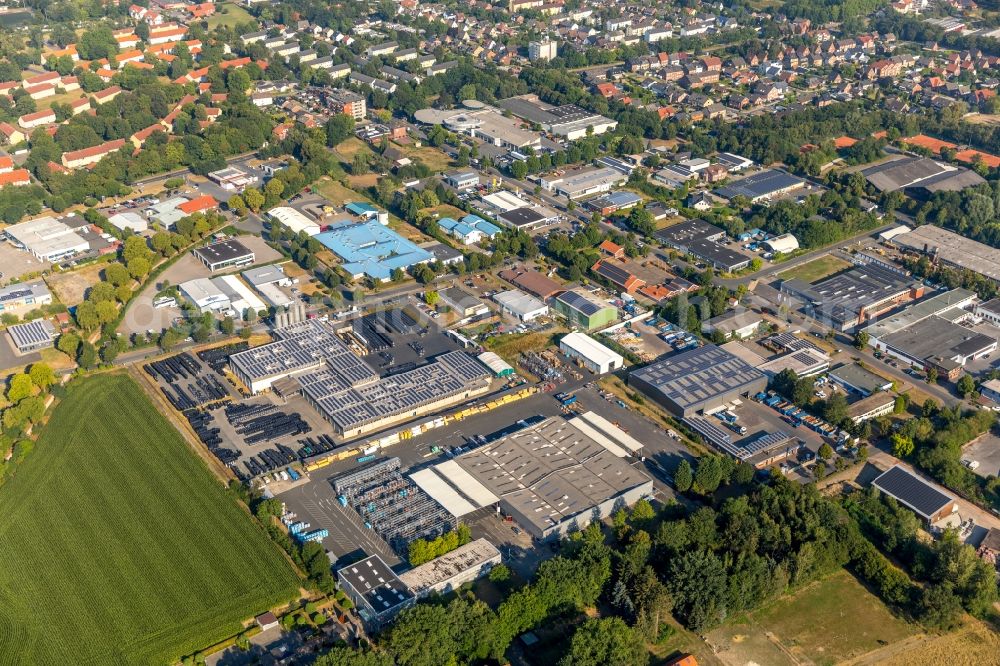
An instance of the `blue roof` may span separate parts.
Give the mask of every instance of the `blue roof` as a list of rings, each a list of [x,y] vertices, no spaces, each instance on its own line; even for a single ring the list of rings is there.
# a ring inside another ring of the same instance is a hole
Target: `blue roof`
[[[454,229],[459,223],[454,219],[450,217],[445,217],[438,220],[438,224],[440,228],[446,231],[450,231]]]
[[[462,220],[463,223],[480,231],[485,235],[490,238],[501,232],[500,228],[478,216],[471,214],[466,216]]]
[[[397,268],[404,269],[417,264],[433,261],[434,255],[374,220],[355,224],[340,226],[315,236],[317,240],[336,254],[344,263],[342,267],[352,275],[364,274],[372,278],[382,280],[389,279],[393,270]]]
[[[464,238],[469,236],[474,230],[474,228],[470,226],[463,223],[457,223],[453,229],[453,233],[459,236]]]
[[[345,209],[353,214],[361,216],[362,215],[373,215],[378,213],[378,209],[370,204],[363,202],[351,202],[346,205]]]

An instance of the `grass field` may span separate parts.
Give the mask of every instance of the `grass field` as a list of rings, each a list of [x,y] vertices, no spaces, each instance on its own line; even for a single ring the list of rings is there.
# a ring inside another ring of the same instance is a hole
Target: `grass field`
[[[238,632],[244,619],[296,597],[299,580],[278,548],[215,480],[173,427],[158,413],[134,381],[124,375],[103,375],[75,381],[16,476],[0,490],[0,550],[5,556],[0,572],[0,664],[165,664]]]
[[[368,197],[345,186],[339,182],[331,179],[322,179],[312,185],[312,189],[329,200],[336,206],[342,206],[346,203],[358,201],[363,201],[371,203]]]
[[[223,25],[233,27],[242,23],[253,22],[256,20],[245,9],[234,3],[218,3],[216,13],[211,16],[207,19],[208,30],[214,30],[215,28]]]
[[[827,255],[780,273],[780,277],[785,280],[794,279],[799,279],[809,283],[812,283],[849,267],[850,265],[847,261],[831,255]]]
[[[840,571],[800,590],[741,620],[735,620],[708,634],[708,642],[714,646],[720,659],[728,664],[741,665],[753,662],[760,664],[838,664],[908,639],[918,633],[917,628],[892,614],[886,606],[845,571]]]
[[[61,303],[70,306],[77,305],[84,300],[87,291],[99,281],[101,272],[108,266],[107,262],[94,262],[72,271],[54,272],[47,277],[46,281]]]

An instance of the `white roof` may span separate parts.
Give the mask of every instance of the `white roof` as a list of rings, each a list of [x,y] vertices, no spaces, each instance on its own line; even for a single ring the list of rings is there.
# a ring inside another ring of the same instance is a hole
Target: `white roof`
[[[8,227],[4,230],[6,234],[38,256],[43,257],[53,257],[75,252],[83,252],[89,250],[89,243],[73,229],[61,221],[49,216],[44,216]]]
[[[530,206],[530,204],[513,193],[506,191],[498,191],[482,198],[484,202],[497,209],[502,212],[507,212],[519,208]]]
[[[267,213],[273,218],[296,234],[304,232],[308,235],[313,236],[319,234],[321,230],[319,225],[294,208],[283,206],[273,208]]]
[[[438,472],[447,479],[481,508],[498,502],[499,498],[463,468],[454,460],[448,460],[434,467]]]
[[[516,289],[513,289],[495,294],[492,299],[509,311],[523,317],[540,312],[544,313],[548,311],[548,307],[540,300],[526,293]]]
[[[439,475],[434,468],[425,468],[410,475],[411,479],[425,492],[453,515],[459,517],[475,511],[477,508],[466,500]]]
[[[148,224],[142,216],[134,212],[125,212],[116,214],[108,218],[110,224],[121,230],[129,229],[137,233],[145,232],[148,228]]]
[[[179,287],[186,297],[193,301],[199,308],[229,300],[222,290],[208,278],[196,278],[180,284]]]
[[[905,225],[897,225],[879,234],[879,238],[882,240],[887,241],[899,235],[910,232],[912,229]]]
[[[599,365],[609,365],[613,363],[617,366],[623,365],[624,361],[622,356],[583,333],[575,331],[564,335],[559,344],[564,345],[584,357]]]
[[[493,352],[488,351],[481,353],[476,358],[496,374],[500,374],[505,371],[513,371],[513,367],[503,360],[500,356]]]
[[[230,289],[238,294],[243,303],[243,307],[250,309],[256,312],[266,309],[265,303],[256,296],[248,286],[243,283],[240,279],[233,275],[226,275],[216,279],[223,281]]]
[[[769,246],[773,252],[787,253],[795,250],[799,248],[799,244],[794,235],[787,233],[766,240],[765,244]]]

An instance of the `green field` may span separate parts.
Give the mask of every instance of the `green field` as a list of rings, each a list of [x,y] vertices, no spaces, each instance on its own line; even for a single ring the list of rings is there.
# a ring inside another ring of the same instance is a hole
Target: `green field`
[[[255,21],[254,17],[242,7],[237,4],[231,3],[220,3],[216,5],[217,10],[215,14],[207,18],[207,25],[209,30],[213,30],[218,27],[223,25],[233,27],[239,24],[247,23],[251,23]]]
[[[850,263],[838,257],[827,255],[780,273],[780,277],[786,280],[797,279],[812,283],[850,267]]]
[[[852,660],[879,649],[905,640],[919,632],[919,628],[897,617],[874,595],[866,589],[847,571],[842,570],[809,585],[746,617],[732,620],[722,627],[709,633],[707,639],[723,662],[730,664],[745,664],[753,662],[778,666],[807,663],[820,665],[841,663]]]
[[[279,549],[209,472],[167,420],[157,412],[136,383],[125,375],[105,375],[74,381],[18,473],[0,491],[0,664],[164,664],[228,637],[241,629],[242,620],[297,596],[298,579]]]

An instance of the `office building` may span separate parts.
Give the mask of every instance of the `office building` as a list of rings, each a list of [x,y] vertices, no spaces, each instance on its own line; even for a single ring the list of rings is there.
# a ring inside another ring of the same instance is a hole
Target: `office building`
[[[357,562],[338,569],[337,578],[339,586],[353,603],[366,628],[370,631],[374,631],[384,626],[402,610],[414,604],[416,600],[414,595],[399,579],[389,566],[377,555],[371,555]]]
[[[213,272],[229,268],[246,266],[252,264],[255,260],[254,252],[249,249],[237,240],[228,239],[197,248],[193,252],[194,256]]]
[[[39,279],[29,282],[11,284],[0,288],[0,312],[18,313],[36,308],[41,305],[46,305],[52,303],[52,295],[44,282]]]
[[[539,60],[546,61],[550,61],[557,57],[558,46],[556,42],[547,39],[545,40],[531,41],[528,48],[529,56],[529,60],[533,62]]]
[[[29,252],[41,261],[56,262],[87,252],[90,248],[89,242],[73,227],[51,216],[45,216],[7,227],[4,231],[7,238],[16,246]]]

